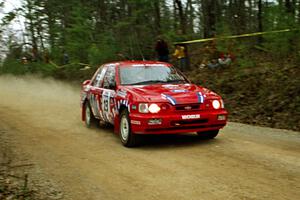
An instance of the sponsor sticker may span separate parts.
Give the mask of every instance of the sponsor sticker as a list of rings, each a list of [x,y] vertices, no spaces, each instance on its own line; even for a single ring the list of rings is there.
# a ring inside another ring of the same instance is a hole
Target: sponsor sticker
[[[131,124],[140,125],[141,125],[141,122],[136,120],[131,120]]]
[[[145,65],[141,64],[134,64],[131,66],[136,67],[143,67]]]
[[[178,89],[179,86],[174,84],[169,84],[167,85],[163,85],[162,87],[170,89]]]
[[[182,119],[199,119],[200,118],[200,114],[196,114],[192,115],[182,115]]]
[[[180,89],[175,89],[177,90],[172,90],[172,92],[177,93],[184,93],[188,92],[188,90]]]
[[[127,92],[122,90],[121,90],[117,92],[117,95],[123,98],[125,98],[127,96]]]

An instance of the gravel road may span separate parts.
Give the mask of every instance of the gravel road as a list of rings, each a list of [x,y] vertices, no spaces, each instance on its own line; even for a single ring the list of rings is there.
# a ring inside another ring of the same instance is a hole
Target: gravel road
[[[20,158],[25,157],[35,164],[36,174],[42,174],[59,188],[63,194],[63,199],[78,199],[133,200],[137,199],[180,200],[249,199],[295,200],[300,199],[300,133],[291,131],[251,126],[237,123],[229,123],[227,127],[222,130],[216,139],[209,141],[200,140],[196,135],[191,133],[178,136],[148,136],[141,147],[130,149],[123,147],[111,127],[104,127],[93,129],[86,129],[80,119],[79,88],[66,83],[52,80],[29,77],[18,78],[3,76],[0,79],[0,135],[7,137],[12,141],[15,151]],[[39,176],[32,175],[38,182]]]

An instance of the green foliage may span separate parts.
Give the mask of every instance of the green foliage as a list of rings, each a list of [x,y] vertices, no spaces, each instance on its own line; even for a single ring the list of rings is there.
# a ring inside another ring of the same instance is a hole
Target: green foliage
[[[90,43],[91,39],[92,24],[90,20],[87,20],[88,16],[88,10],[84,9],[82,9],[82,5],[79,4],[78,6],[72,8],[70,20],[72,21],[72,26],[68,27],[66,30],[66,43],[65,48],[64,50],[74,58],[82,62],[87,62],[88,60],[87,56]]]
[[[283,33],[275,34],[267,34],[263,36],[263,47],[265,48],[275,56],[280,57],[285,57],[294,52],[298,48],[297,45],[299,41],[299,31],[294,31],[292,32]],[[266,30],[275,30],[288,29],[286,28],[293,29],[300,29],[299,25],[296,21],[294,16],[290,13],[287,13],[285,9],[282,9],[279,4],[265,9],[264,18],[264,25]]]
[[[13,10],[3,18],[2,23],[7,24],[20,15],[26,17],[25,31],[23,41],[15,46],[9,46],[9,52],[7,56],[8,60],[19,59],[24,55],[29,56],[37,50],[36,57],[43,57],[43,52],[48,51],[50,59],[55,63],[62,66],[64,52],[69,55],[70,63],[86,63],[92,65],[98,65],[105,62],[124,59],[117,55],[121,54],[130,59],[155,59],[154,45],[158,36],[162,37],[169,43],[170,53],[174,42],[200,38],[205,32],[214,33],[218,36],[234,35],[241,31],[254,32],[258,31],[258,2],[250,1],[247,5],[241,1],[195,1],[139,0],[92,0],[88,1],[74,0],[24,0],[21,8]],[[228,52],[233,53],[241,67],[248,67],[258,62],[248,56],[252,51],[254,46],[258,46],[261,50],[271,52],[273,56],[282,57],[293,54],[300,57],[297,53],[299,49],[299,32],[264,35],[261,41],[258,37],[252,38],[232,40],[217,40],[216,45],[218,52]],[[299,10],[294,3],[295,14],[288,12],[285,5],[269,2],[262,6],[263,27],[264,31],[288,28],[299,28]],[[179,11],[179,5],[175,2],[180,2],[183,8],[181,15]],[[71,66],[66,71],[72,72],[77,66]],[[187,27],[185,31],[180,30],[180,27]],[[16,68],[17,73],[21,73],[20,68]]]
[[[294,33],[283,33],[285,34],[280,34],[268,35],[264,36],[264,41],[263,46],[271,52],[272,52],[273,55],[281,57],[284,57],[290,54],[293,47],[292,48],[293,43]]]
[[[3,64],[4,65],[0,66],[0,74],[5,74],[22,75],[30,73],[40,74],[44,76],[53,76],[55,72],[56,68],[52,65],[39,62],[28,62],[27,64],[23,64],[20,59],[6,59]]]
[[[240,68],[242,68],[255,67],[256,65],[256,64],[255,60],[250,59],[246,58],[242,58],[238,59],[237,63],[238,63]]]
[[[7,74],[22,75],[30,72],[29,67],[30,66],[21,64],[21,60],[11,59],[6,59],[0,68],[0,74]]]
[[[116,46],[113,41],[109,40],[105,40],[98,44],[99,45],[93,44],[91,45],[88,52],[88,57],[89,63],[93,65],[97,65],[97,64],[111,61],[115,59],[116,55]],[[112,42],[109,42],[110,41]]]
[[[99,48],[98,48],[96,44],[92,44],[90,48],[89,49],[89,53],[88,58],[89,62],[93,65],[95,65],[102,62],[100,61],[104,61],[103,60],[101,57],[101,52]]]

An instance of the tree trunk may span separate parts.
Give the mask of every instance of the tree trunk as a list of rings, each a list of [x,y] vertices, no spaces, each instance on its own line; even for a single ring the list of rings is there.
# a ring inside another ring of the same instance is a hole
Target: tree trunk
[[[47,17],[46,19],[47,21],[48,30],[49,36],[49,40],[50,48],[51,52],[53,52],[55,45],[55,39],[54,22],[55,20],[53,18],[52,12],[50,11],[49,6],[45,6],[45,13]]]
[[[35,28],[33,18],[33,6],[31,1],[27,0],[27,5],[28,13],[27,13],[28,25],[29,26],[28,29],[30,33],[31,40],[32,46],[32,60],[35,61],[37,60],[38,48],[37,42],[37,38],[35,34]]]
[[[237,2],[237,6],[238,10],[237,14],[238,16],[238,32],[236,33],[240,34],[243,34],[247,30],[246,25],[246,18],[245,14],[246,12],[245,5],[245,1],[241,1],[241,0]]]
[[[185,11],[187,18],[187,22],[188,22],[187,26],[188,32],[193,33],[194,31],[194,12],[195,10],[193,6],[193,1],[191,0],[187,0],[186,9],[186,13]]]
[[[285,4],[286,10],[288,13],[294,14],[295,13],[294,4],[293,6],[294,0],[292,3],[291,0],[285,0]]]
[[[176,32],[177,30],[177,18],[178,20],[177,12],[176,3],[177,2],[173,1],[173,28]]]
[[[288,14],[289,17],[291,17],[291,19],[289,19],[290,25],[294,26],[294,22],[296,21],[295,13],[296,15],[296,1],[294,0],[285,0],[285,9]]]
[[[96,31],[99,32],[102,30],[104,25],[105,25],[106,21],[105,4],[104,0],[98,0],[96,5],[97,9],[96,10],[97,14],[96,23]]]
[[[258,0],[258,12],[257,16],[258,24],[258,32],[262,32],[263,30],[262,15],[262,0]],[[261,43],[262,43],[262,38],[260,35],[258,38],[258,42]]]
[[[39,38],[40,44],[40,48],[41,46],[42,51],[45,51],[45,48],[43,38],[42,29],[42,25],[40,25],[42,24],[38,25],[37,30],[37,34]]]
[[[160,8],[160,4],[159,0],[154,0],[154,4],[155,16],[155,30],[157,35],[161,34],[161,21]]]
[[[178,12],[180,21],[180,30],[181,28],[180,32],[183,34],[186,34],[186,20],[183,10],[183,8],[181,0],[175,0],[175,2],[178,8]]]
[[[210,37],[214,37],[216,33],[216,10],[217,2],[215,1],[206,0],[202,0],[202,6],[203,6],[202,10],[203,14],[204,36],[206,38]]]
[[[298,3],[298,24],[300,24],[300,0]]]

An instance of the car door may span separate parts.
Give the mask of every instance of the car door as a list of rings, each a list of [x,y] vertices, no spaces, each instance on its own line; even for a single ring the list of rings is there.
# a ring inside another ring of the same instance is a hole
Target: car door
[[[116,79],[115,81],[116,75],[116,69],[115,65],[109,65],[108,67],[107,65],[107,70],[104,77],[103,82],[103,86],[102,90],[103,90],[101,98],[101,110],[102,112],[100,113],[101,117],[103,120],[112,124],[114,124],[114,119],[116,110],[115,109],[115,100],[116,90],[115,92],[116,86]]]
[[[93,80],[91,86],[90,91],[90,95],[89,99],[92,110],[93,113],[96,118],[100,119],[101,117],[101,98],[103,91],[101,88],[103,84],[104,76],[106,72],[107,68],[106,66],[102,66],[98,71]]]

